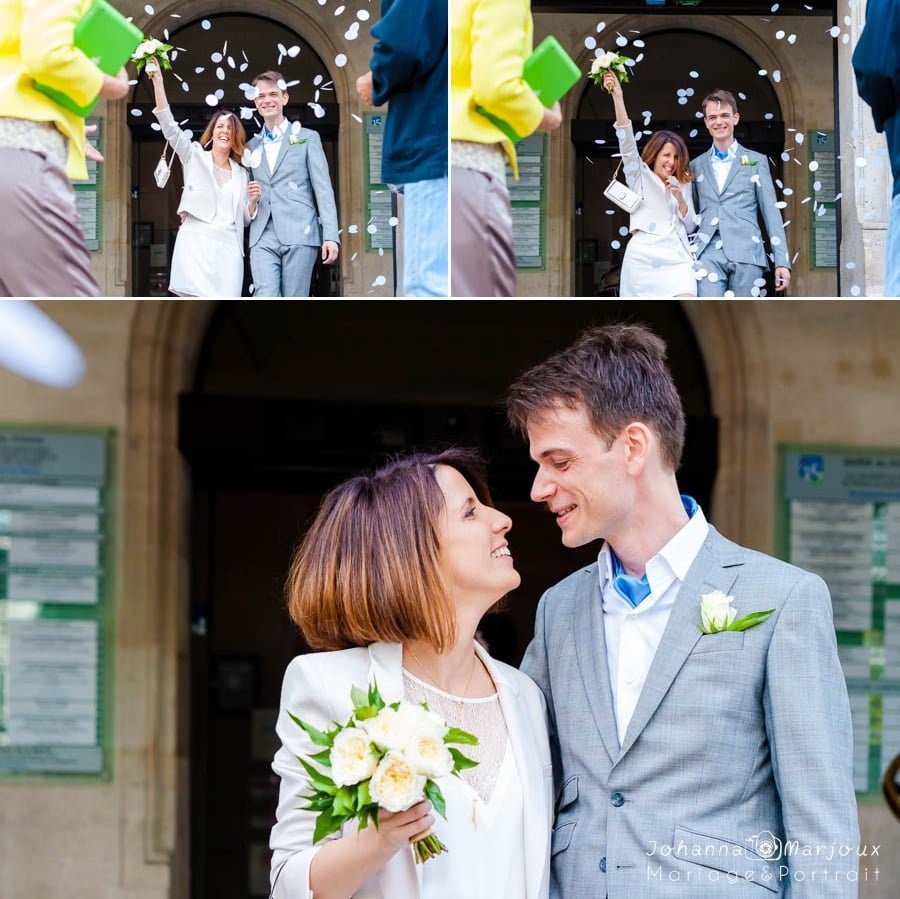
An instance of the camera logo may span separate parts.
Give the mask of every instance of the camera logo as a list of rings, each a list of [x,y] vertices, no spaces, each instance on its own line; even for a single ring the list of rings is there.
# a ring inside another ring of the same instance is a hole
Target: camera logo
[[[781,858],[783,851],[783,845],[781,840],[775,836],[772,832],[764,830],[755,835],[747,838],[746,842],[750,844],[751,848],[762,858],[772,861],[776,861]]]

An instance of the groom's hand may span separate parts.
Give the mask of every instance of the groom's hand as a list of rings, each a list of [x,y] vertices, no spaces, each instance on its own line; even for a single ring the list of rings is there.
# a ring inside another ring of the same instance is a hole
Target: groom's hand
[[[339,245],[333,241],[327,240],[323,242],[321,250],[321,257],[324,264],[332,264],[338,259],[339,251]]]
[[[776,292],[783,292],[790,286],[791,274],[790,270],[784,267],[777,267],[775,270],[775,282]]]

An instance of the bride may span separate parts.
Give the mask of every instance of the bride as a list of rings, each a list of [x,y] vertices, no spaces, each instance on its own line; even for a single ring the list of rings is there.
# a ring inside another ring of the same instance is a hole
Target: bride
[[[697,227],[694,212],[688,150],[682,138],[672,131],[659,131],[652,134],[639,157],[632,125],[625,107],[621,82],[612,72],[606,72],[602,84],[611,94],[616,114],[615,124],[627,185],[644,199],[631,215],[630,224],[631,236],[622,267],[619,297],[647,297],[652,296],[689,297],[697,295],[697,284],[694,272],[694,258],[688,237]]]
[[[282,742],[272,767],[281,778],[280,796],[272,834],[272,897],[281,899],[491,899],[548,899],[553,781],[544,707],[539,689],[523,673],[492,658],[474,639],[481,616],[520,582],[507,542],[511,519],[491,505],[482,464],[472,452],[457,448],[434,454],[414,454],[395,460],[373,474],[355,477],[335,488],[325,499],[295,557],[287,583],[288,610],[310,646],[328,651],[295,657],[285,673],[277,732]],[[288,713],[324,729],[349,717],[351,688],[375,682],[386,702],[403,699],[427,705],[451,725],[478,735],[479,745],[465,747],[478,766],[437,780],[446,800],[447,820],[437,816],[425,800],[396,814],[381,810],[378,829],[345,824],[341,833],[314,844],[314,813],[303,807],[309,779],[298,760],[320,751]],[[424,835],[432,828],[450,851],[416,866],[409,841]]]
[[[152,60],[145,68],[153,83],[156,106],[153,111],[160,125],[163,135],[180,158],[184,172],[184,188],[178,210],[182,223],[177,236],[172,258],[169,292],[178,296],[212,296],[241,297],[244,269],[244,228],[256,214],[260,188],[256,182],[249,182],[247,171],[241,164],[247,134],[234,112],[216,110],[198,143],[191,140],[190,132],[182,131],[175,121],[167,98],[161,68]]]

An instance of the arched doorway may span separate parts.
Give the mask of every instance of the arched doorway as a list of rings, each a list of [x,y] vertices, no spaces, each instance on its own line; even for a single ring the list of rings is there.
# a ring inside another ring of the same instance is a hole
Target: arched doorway
[[[683,136],[692,157],[706,151],[711,140],[701,118],[700,103],[707,93],[722,86],[738,97],[741,119],[735,134],[739,141],[768,156],[774,164],[773,179],[782,180],[786,128],[779,99],[768,78],[759,77],[760,66],[740,48],[716,35],[684,29],[667,29],[642,35],[642,46],[625,50],[631,56],[643,55],[632,81],[626,88],[626,103],[636,131],[643,129],[645,137],[657,129],[669,129]],[[582,92],[571,133],[575,151],[574,279],[576,296],[617,296],[619,271],[628,241],[628,216],[602,196],[619,162],[611,99],[602,88],[589,82]]]
[[[266,896],[267,842],[277,787],[269,767],[275,747],[273,730],[282,673],[291,656],[306,650],[284,612],[281,590],[290,553],[324,491],[346,477],[404,449],[450,443],[477,445],[487,454],[495,499],[515,521],[511,539],[524,583],[488,631],[495,653],[517,663],[530,637],[536,603],[545,588],[597,554],[596,544],[577,553],[562,548],[551,518],[527,498],[533,469],[521,440],[507,431],[501,407],[506,388],[517,373],[574,339],[588,325],[627,319],[646,322],[668,341],[672,366],[689,418],[688,446],[679,480],[709,510],[718,466],[718,423],[713,411],[713,389],[698,339],[684,307],[677,303],[563,304],[554,301],[521,304],[511,320],[506,303],[473,304],[464,318],[447,305],[356,303],[352,318],[333,305],[260,303],[219,303],[201,342],[193,382],[180,397],[179,447],[188,464],[191,484],[190,719],[192,897],[202,899],[227,895]]]
[[[159,35],[177,48],[172,72],[166,73],[167,90],[176,121],[199,137],[215,107],[205,99],[220,90],[219,104],[240,114],[249,138],[259,130],[261,123],[240,85],[248,82],[261,71],[276,69],[286,75],[291,99],[287,115],[316,130],[321,137],[339,207],[338,138],[340,110],[329,69],[309,43],[291,28],[263,15],[225,13],[196,18]],[[152,87],[147,77],[140,77],[135,88],[128,118],[132,141],[131,234],[132,262],[132,293],[137,296],[166,296],[171,255],[178,224],[177,211],[183,182],[179,163],[175,163],[168,186],[160,191],[152,176],[164,146],[152,113],[154,105]],[[340,266],[317,266],[313,276],[312,295],[322,297],[340,295]],[[243,295],[249,296],[250,273],[247,262]]]

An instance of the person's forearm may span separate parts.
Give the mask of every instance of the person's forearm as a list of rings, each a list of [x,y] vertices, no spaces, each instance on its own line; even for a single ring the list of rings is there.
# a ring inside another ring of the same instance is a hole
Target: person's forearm
[[[616,120],[615,125],[620,127],[625,125],[629,122],[627,111],[624,102],[624,98],[622,93],[613,94],[614,107],[616,115]]]
[[[169,103],[164,85],[163,77],[161,69],[153,76],[154,96],[157,109],[165,108]]]
[[[369,879],[374,876],[392,857],[397,850],[381,841],[374,825],[370,823],[366,828],[335,840],[326,842],[313,857],[310,868],[310,887],[316,899],[348,899]]]

